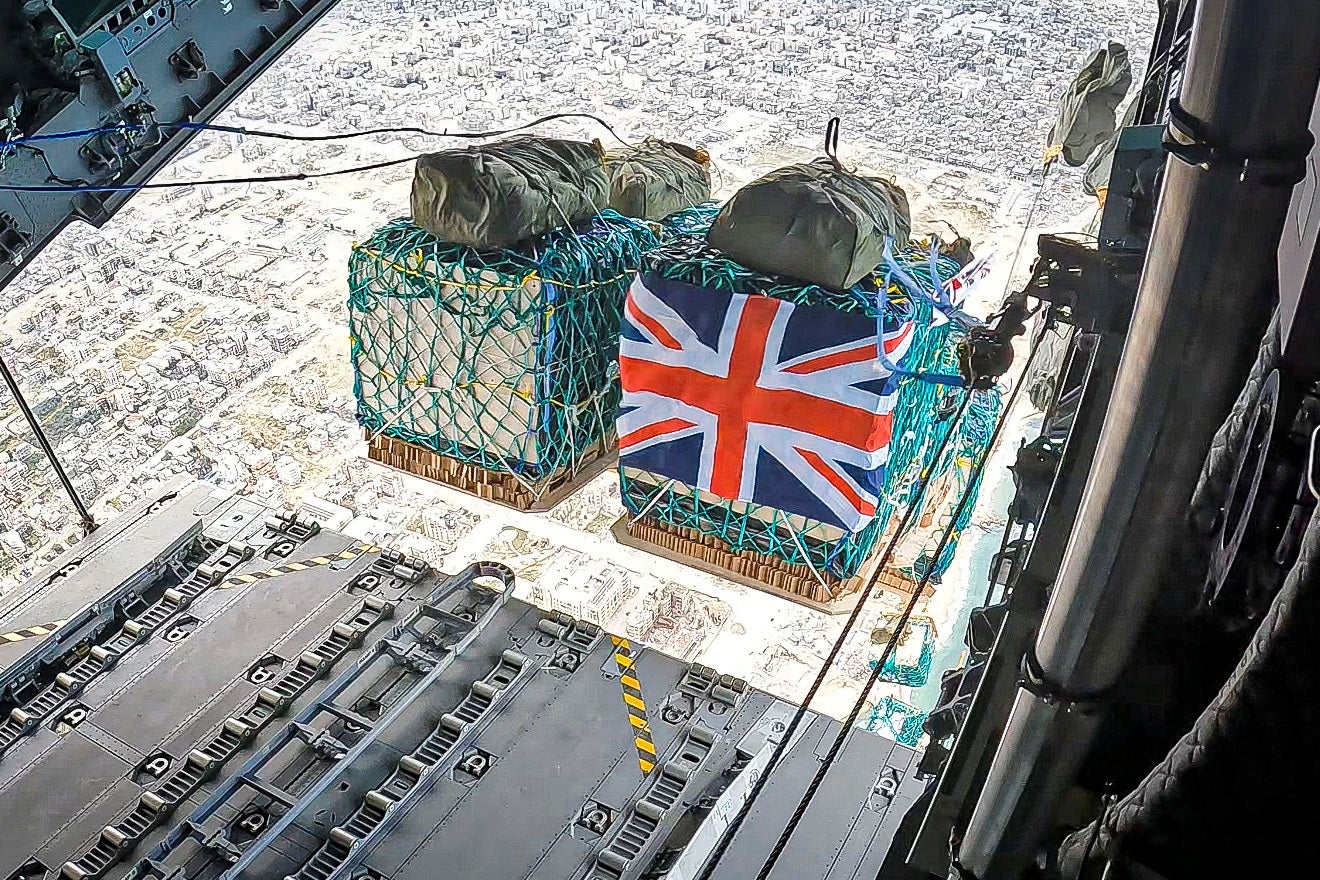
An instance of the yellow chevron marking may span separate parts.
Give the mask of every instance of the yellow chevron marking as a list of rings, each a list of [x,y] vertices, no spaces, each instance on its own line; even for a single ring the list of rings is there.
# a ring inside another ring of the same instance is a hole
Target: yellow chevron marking
[[[234,582],[248,584],[261,579],[259,576],[252,574],[243,574],[230,579]]]
[[[316,565],[325,565],[330,563],[332,561],[326,557],[317,557],[310,560],[310,563]]]
[[[630,645],[626,639],[615,636],[609,636],[615,647],[614,658],[619,669],[621,694],[627,709],[629,722],[634,732],[634,744],[637,750],[638,763],[644,777],[655,767],[656,748],[651,739],[651,731],[642,694],[641,684],[634,671],[635,662]]]
[[[300,562],[288,563],[284,568],[287,571],[301,571],[307,569],[309,566]]]
[[[16,632],[12,632],[8,633],[0,634],[0,638],[10,642],[15,642],[23,640],[24,636]]]
[[[27,631],[30,634],[34,634],[39,636],[46,635],[51,631],[43,626],[35,626],[29,627]]]

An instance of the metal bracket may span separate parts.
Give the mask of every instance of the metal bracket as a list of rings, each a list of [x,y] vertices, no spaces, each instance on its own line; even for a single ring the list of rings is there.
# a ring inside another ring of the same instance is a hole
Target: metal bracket
[[[321,525],[314,520],[304,521],[298,519],[295,513],[290,512],[277,514],[266,519],[264,523],[265,528],[276,535],[284,536],[301,543],[320,533]]]
[[[24,254],[31,243],[31,237],[24,230],[20,228],[16,219],[8,213],[0,213],[0,262],[12,262],[17,260]]]
[[[347,754],[349,747],[335,737],[327,730],[318,730],[305,723],[299,722],[293,722],[290,726],[296,736],[310,747],[321,758],[325,760],[337,761],[341,759]]]
[[[1067,308],[1072,314],[1073,323],[1081,329],[1125,330],[1130,319],[1133,295],[1145,257],[1140,253],[1119,253],[1097,249],[1065,236],[1045,234],[1038,237],[1038,255],[1024,293],[1057,306]]]
[[[1169,101],[1169,121],[1163,141],[1164,149],[1175,158],[1191,166],[1208,171],[1223,167],[1238,170],[1239,183],[1250,183],[1265,187],[1290,188],[1305,178],[1307,158],[1315,144],[1315,137],[1308,131],[1303,139],[1291,144],[1279,144],[1254,153],[1240,151],[1212,142],[1209,138],[1204,123],[1189,113],[1176,98]]]
[[[200,74],[208,69],[205,56],[195,40],[190,39],[177,50],[169,56],[168,60],[176,75],[181,80],[190,80],[198,78]]]
[[[193,838],[203,847],[211,851],[224,862],[232,864],[242,857],[242,851],[228,836],[228,828],[224,825],[213,831],[208,829],[205,825],[186,820],[181,825],[185,836]]]
[[[93,55],[123,106],[139,99],[143,94],[142,84],[135,72],[122,43],[118,37],[104,30],[98,30],[80,40],[79,46]]]
[[[681,692],[697,697],[705,697],[725,705],[730,708],[735,707],[746,693],[747,684],[745,680],[721,673],[714,669],[694,662],[687,669],[677,686]]]
[[[1092,714],[1098,711],[1109,694],[1109,689],[1090,693],[1070,692],[1060,684],[1049,679],[1039,662],[1033,645],[1023,654],[1019,687],[1048,704],[1061,706],[1066,711],[1084,714]]]
[[[404,645],[396,640],[387,638],[381,641],[382,651],[397,663],[412,672],[423,675],[435,666],[437,659],[418,644]]]

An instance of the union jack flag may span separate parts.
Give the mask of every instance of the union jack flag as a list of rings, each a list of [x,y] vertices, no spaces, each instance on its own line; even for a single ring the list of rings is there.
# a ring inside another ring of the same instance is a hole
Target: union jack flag
[[[877,326],[874,318],[762,296],[749,296],[701,288],[646,272],[635,279],[626,298],[620,341],[621,410],[617,421],[621,464],[669,477],[728,499],[762,504],[852,531],[860,530],[874,517],[888,452],[898,381],[877,356]],[[913,323],[887,318],[882,334],[887,363],[898,364],[911,342]]]

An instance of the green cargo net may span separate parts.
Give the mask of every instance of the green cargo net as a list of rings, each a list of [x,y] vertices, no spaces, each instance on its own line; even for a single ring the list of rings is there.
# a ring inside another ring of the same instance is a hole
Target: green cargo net
[[[919,581],[929,573],[931,584],[940,584],[942,576],[952,563],[959,538],[972,520],[984,469],[975,468],[977,458],[986,452],[1000,413],[1002,400],[998,391],[991,389],[974,393],[972,400],[964,414],[952,453],[945,464],[933,474],[932,487],[945,489],[943,494],[934,493],[928,488],[926,496],[926,509],[936,508],[929,527],[917,535],[921,548],[913,560],[899,569],[912,579]],[[943,534],[956,513],[957,517],[940,557],[931,569],[930,556],[938,549]],[[914,473],[907,483],[908,487],[916,483]],[[959,505],[964,492],[968,497],[966,503]]]
[[[883,696],[872,708],[864,725],[866,730],[888,736],[901,745],[915,747],[920,743],[926,714],[918,709],[891,696]]]
[[[929,678],[933,660],[935,641],[933,624],[928,618],[912,617],[905,628],[894,650],[890,654],[879,677],[880,681],[908,687],[920,687],[926,684]],[[871,644],[868,649],[867,668],[874,670],[900,618],[900,614],[882,614],[877,620],[871,635]]]
[[[559,228],[515,250],[483,251],[444,242],[405,219],[393,220],[351,251],[349,319],[358,421],[371,435],[384,434],[481,468],[511,474],[535,493],[538,487],[562,472],[574,470],[584,456],[613,444],[619,392],[617,373],[618,329],[625,292],[645,252],[659,242],[649,226],[606,210],[580,228]]]
[[[970,462],[987,443],[998,407],[997,391],[975,392],[954,437],[938,462],[931,462],[964,390],[922,377],[958,375],[958,346],[965,333],[956,323],[939,320],[931,303],[938,287],[959,272],[959,264],[947,257],[937,258],[933,282],[929,251],[915,245],[894,255],[898,265],[919,290],[911,292],[891,278],[883,301],[885,310],[911,318],[914,324],[912,343],[899,366],[910,374],[899,379],[888,463],[874,520],[855,533],[800,516],[749,502],[731,501],[662,476],[630,468],[620,468],[621,496],[632,520],[648,518],[672,527],[691,530],[718,539],[733,552],[754,551],[842,580],[857,575],[898,511],[905,509],[923,467],[931,465],[930,482],[957,478],[950,469],[970,472]],[[694,237],[680,237],[649,253],[646,267],[662,275],[701,287],[751,295],[766,295],[805,305],[821,305],[874,318],[879,314],[876,292],[881,276],[847,291],[836,291],[763,275],[734,262]],[[936,580],[952,560],[957,536],[947,546],[931,579]],[[960,518],[960,530],[971,517],[974,495]],[[944,516],[951,516],[956,496]]]
[[[711,201],[672,213],[661,220],[662,236],[666,241],[677,236],[704,236],[709,229],[722,207],[720,202]]]

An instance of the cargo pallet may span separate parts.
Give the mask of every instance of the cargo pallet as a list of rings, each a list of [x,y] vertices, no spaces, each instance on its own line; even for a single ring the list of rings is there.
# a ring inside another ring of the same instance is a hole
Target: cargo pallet
[[[620,543],[795,602],[831,614],[849,613],[855,606],[857,596],[879,562],[880,549],[867,561],[857,575],[846,579],[822,572],[819,576],[806,566],[748,550],[736,551],[719,538],[645,517],[634,522],[626,515],[615,522],[610,531]],[[877,583],[879,588],[909,598],[918,586],[909,576],[889,567],[881,575]],[[932,597],[934,590],[928,583],[922,597]]]
[[[421,446],[383,434],[368,437],[368,459],[405,472],[523,512],[547,512],[613,465],[617,457],[617,440],[599,441],[587,450],[575,469],[563,470],[534,485],[507,472],[494,471],[441,454]]]

